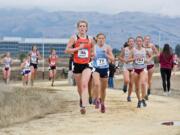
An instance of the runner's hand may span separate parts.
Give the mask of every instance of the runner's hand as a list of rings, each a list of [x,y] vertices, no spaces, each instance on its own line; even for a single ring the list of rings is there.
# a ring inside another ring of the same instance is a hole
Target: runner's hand
[[[84,48],[84,44],[80,44],[79,49],[80,49]]]

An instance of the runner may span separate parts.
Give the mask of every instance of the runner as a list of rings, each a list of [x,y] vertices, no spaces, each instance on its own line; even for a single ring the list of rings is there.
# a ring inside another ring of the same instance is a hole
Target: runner
[[[160,55],[157,53],[159,53],[157,49],[154,45],[155,44],[152,44],[150,40],[150,35],[149,37],[148,35],[144,37],[144,47],[148,53],[150,55],[146,55],[148,56],[146,57],[151,59],[147,64],[147,72],[148,70],[147,75],[147,85],[148,83],[147,90],[147,94],[145,98],[147,99],[145,100],[148,100],[148,96],[152,93],[151,92],[152,76],[154,71],[154,61],[153,57]]]
[[[145,101],[146,89],[147,84],[146,77],[147,72],[146,68],[146,64],[144,63],[148,61],[148,59],[146,59],[146,54],[147,56],[145,48],[143,48],[143,38],[140,36],[139,35],[136,39],[136,49],[135,47],[133,51],[134,67],[134,78],[136,93],[138,100],[137,108],[141,108],[143,104],[143,107],[146,107],[147,105]],[[140,93],[141,91],[141,95]]]
[[[36,77],[38,65],[38,61],[41,57],[41,56],[38,50],[37,49],[37,48],[34,44],[32,47],[32,51],[30,51],[29,56],[30,56],[30,60],[31,74],[31,86],[33,86],[34,82],[34,80]]]
[[[56,66],[58,59],[58,55],[57,57],[56,50],[54,49],[51,50],[51,55],[50,55],[48,60],[49,66],[49,77],[51,81],[52,79],[51,86],[54,86],[54,82],[56,75]]]
[[[104,113],[105,113],[105,104],[106,90],[108,82],[108,73],[109,65],[108,61],[114,61],[114,56],[113,56],[111,47],[109,46],[105,43],[106,37],[103,33],[99,33],[97,36],[97,44],[95,46],[95,56],[93,60],[93,72],[92,77],[93,75],[94,91],[94,95],[96,100],[95,101],[95,108],[98,109],[100,104],[101,104],[101,112]]]
[[[3,62],[2,62],[4,66],[3,69],[3,78],[6,84],[8,84],[10,79],[11,74],[11,70],[12,60],[11,56],[9,52],[8,51],[3,59]]]
[[[66,53],[73,54],[74,54],[73,60],[74,62],[74,69],[73,71],[77,86],[79,95],[80,97],[80,105],[81,109],[80,110],[81,114],[85,114],[86,112],[86,108],[88,101],[88,83],[90,79],[92,71],[92,69],[89,65],[90,60],[91,58],[94,54],[94,47],[92,38],[90,38],[87,34],[88,28],[88,24],[86,21],[82,20],[77,23],[78,34],[71,37],[70,40],[67,45],[66,52]]]
[[[128,46],[124,48],[123,49],[121,52],[120,57],[120,61],[124,64],[123,66],[123,70],[124,84],[123,89],[124,93],[126,93],[128,85],[129,85],[128,91],[128,95],[127,100],[129,102],[131,102],[131,95],[133,87],[133,71],[134,73],[133,69],[134,69],[133,65],[132,56],[134,48],[134,38],[130,37],[128,40]]]
[[[22,79],[24,87],[26,85],[28,85],[31,80],[31,75],[30,62],[30,57],[28,54],[27,58],[24,59],[22,65],[21,63],[22,75]]]

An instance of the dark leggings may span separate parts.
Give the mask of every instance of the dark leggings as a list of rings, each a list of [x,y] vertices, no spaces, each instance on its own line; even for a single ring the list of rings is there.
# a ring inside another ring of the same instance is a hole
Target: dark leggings
[[[162,83],[164,91],[164,92],[169,91],[170,91],[170,85],[171,73],[171,69],[169,69],[161,68],[160,71],[161,73]]]

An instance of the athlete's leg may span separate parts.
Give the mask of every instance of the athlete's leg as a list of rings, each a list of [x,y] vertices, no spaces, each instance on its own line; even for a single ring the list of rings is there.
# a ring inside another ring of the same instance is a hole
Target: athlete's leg
[[[9,83],[10,78],[11,74],[11,70],[10,67],[8,71],[7,69],[6,76],[6,83]]]
[[[104,113],[105,113],[105,100],[106,94],[106,90],[108,83],[108,78],[101,78],[101,89],[100,93],[102,94],[100,94],[101,100],[101,112]]]
[[[123,75],[124,79],[124,83],[123,90],[126,94],[127,90],[127,87],[130,81],[129,76],[129,72],[126,68],[126,70],[124,70]]]
[[[140,80],[139,75],[136,73],[134,73],[133,77],[135,84],[135,89],[137,98],[140,102],[141,99],[140,94],[140,85],[139,87],[140,81],[139,83]]]
[[[145,101],[146,92],[147,84],[146,77],[147,79],[147,71],[143,70],[140,74],[140,78],[141,92],[142,100],[141,101],[144,107],[148,106],[147,105]]]
[[[33,86],[34,76],[35,75],[34,71],[35,71],[33,66],[30,67],[31,71],[31,86]]]
[[[148,70],[148,89],[147,94],[150,95],[151,94],[151,90],[152,80],[152,76],[154,71],[154,67],[152,67],[152,68]]]
[[[140,83],[141,89],[142,99],[144,99],[146,94],[146,85],[147,87],[146,76],[147,75],[146,71],[142,71],[140,74]]]
[[[79,73],[74,73],[74,76],[77,87],[78,93],[80,97],[81,100],[81,76],[83,76]]]
[[[87,68],[83,70],[81,78],[81,84],[82,96],[81,94],[82,98],[82,106],[85,107],[87,106],[88,100],[88,83],[90,79],[91,75],[91,69],[89,68]]]
[[[93,92],[94,96],[93,94],[95,100],[95,104],[96,106],[94,107],[99,108],[99,106],[100,100],[99,102],[100,95],[100,91],[101,87],[100,84],[101,86],[100,81],[100,76],[98,72],[93,72],[92,76],[93,78],[93,87],[94,85],[93,89],[94,91]]]
[[[129,73],[130,82],[129,83],[128,96],[128,101],[131,101],[131,96],[133,89],[133,80],[134,82],[133,78],[133,74],[134,72],[133,71]]]
[[[92,104],[93,93],[92,88],[93,87],[92,84],[92,78],[91,76],[89,83],[88,82],[88,86],[89,100],[89,104]]]

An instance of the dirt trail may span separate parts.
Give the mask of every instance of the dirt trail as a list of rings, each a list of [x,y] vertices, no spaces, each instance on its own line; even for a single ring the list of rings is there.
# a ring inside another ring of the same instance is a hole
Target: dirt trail
[[[5,128],[0,130],[0,135],[102,135],[164,135],[180,135],[180,126],[164,126],[160,125],[161,122],[166,121],[180,121],[180,99],[174,99],[170,97],[156,96],[152,95],[147,108],[139,109],[136,108],[137,99],[136,99],[134,94],[133,96],[133,102],[129,103],[126,102],[126,94],[123,94],[122,91],[109,89],[107,91],[107,102],[106,100],[107,108],[107,112],[104,114],[100,113],[100,111],[94,109],[94,106],[88,106],[86,115],[81,115],[79,111],[78,102],[78,96],[75,87],[70,86],[66,85],[65,80],[60,82],[56,82],[56,86],[49,92],[54,92],[63,94],[63,99],[67,99],[65,101],[61,101],[68,107],[60,109],[63,110],[56,114],[52,114],[48,115],[44,118],[40,119],[35,119],[26,123],[18,124],[14,125],[11,127]],[[45,83],[34,84],[39,86],[37,87],[45,88],[50,87],[48,83],[44,82]]]

